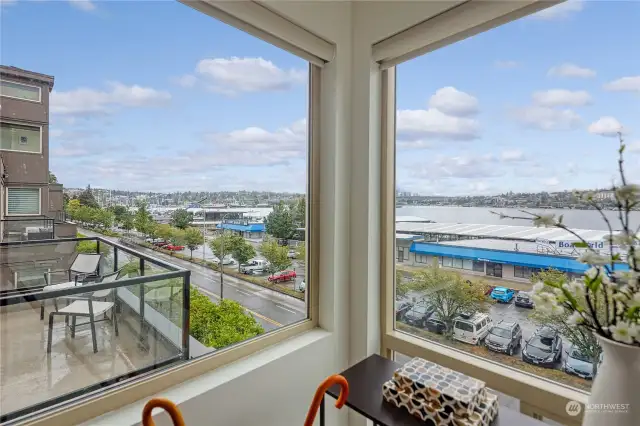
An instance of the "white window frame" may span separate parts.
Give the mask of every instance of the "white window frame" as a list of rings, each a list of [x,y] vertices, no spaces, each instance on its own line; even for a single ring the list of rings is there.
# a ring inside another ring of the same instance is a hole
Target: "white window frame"
[[[7,79],[0,79],[0,84],[3,82],[7,82],[18,85],[28,87],[37,88],[39,95],[37,101],[3,94],[0,91],[0,96],[12,99],[16,99],[22,101],[41,104],[42,102],[42,89],[40,86],[28,84]]]
[[[574,418],[566,413],[566,404],[570,401],[577,401],[585,405],[588,400],[588,393],[517,369],[505,366],[491,360],[395,329],[395,255],[396,250],[395,231],[396,180],[395,164],[396,70],[394,65],[381,72],[381,165],[381,190],[380,217],[381,221],[380,256],[380,296],[381,354],[393,360],[395,351],[411,357],[421,357],[484,381],[492,389],[519,399],[521,413],[539,419],[548,418],[566,425],[577,426],[582,423],[582,413]]]
[[[37,216],[42,216],[42,188],[40,187],[35,188],[23,186],[6,186],[5,206],[6,216],[9,217],[16,217]],[[11,214],[9,211],[9,194],[12,189],[38,189],[38,213],[28,214]]]
[[[315,328],[319,326],[319,267],[320,245],[320,137],[321,88],[322,68],[309,62],[308,128],[307,221],[307,235],[305,242],[307,249],[307,289],[305,293],[308,318],[296,323],[200,357],[167,369],[148,373],[97,391],[85,396],[77,402],[70,401],[28,420],[30,426],[48,426],[54,424],[80,424],[111,411],[119,409],[134,402],[160,393],[169,388],[251,355],[268,347]]]
[[[26,123],[10,120],[0,119],[0,123],[12,124],[27,127],[39,128],[39,151],[31,151],[8,149],[0,148],[0,151],[9,152],[17,152],[27,154],[42,155],[43,147],[43,125],[36,124]]]

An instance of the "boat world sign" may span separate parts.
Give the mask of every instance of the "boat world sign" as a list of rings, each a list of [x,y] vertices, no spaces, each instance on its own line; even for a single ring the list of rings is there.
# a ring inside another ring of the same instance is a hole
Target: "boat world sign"
[[[578,247],[575,247],[576,241],[557,241],[555,246],[559,249],[573,249]],[[600,250],[605,248],[605,241],[586,241],[589,247],[594,250]]]

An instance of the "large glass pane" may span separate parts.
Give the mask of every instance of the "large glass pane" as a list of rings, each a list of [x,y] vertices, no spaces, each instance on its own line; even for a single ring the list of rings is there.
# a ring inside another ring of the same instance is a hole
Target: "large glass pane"
[[[12,298],[10,306],[2,307],[0,386],[0,422],[69,399],[77,392],[86,395],[92,385],[106,386],[126,375],[135,379],[150,369],[184,362],[308,319],[307,246],[309,63],[178,2],[92,2],[92,14],[61,2],[17,2],[2,19],[3,48],[1,80],[33,83],[43,88],[41,103],[18,102],[2,96],[2,115],[12,122],[3,122],[0,168],[3,201],[0,220],[0,299]],[[94,334],[86,323],[79,326],[73,338],[63,314],[69,298],[49,292],[61,288],[106,284],[117,283],[108,296],[115,308],[92,316],[101,321]],[[3,83],[2,95],[19,95],[17,86]],[[47,352],[49,317],[54,314],[51,352]],[[119,335],[109,320],[114,312],[119,318]],[[177,31],[166,31],[168,21]]]
[[[36,102],[40,102],[41,96],[40,87],[32,86],[4,80],[0,80],[0,95],[3,96],[32,101]]]
[[[41,152],[41,131],[40,127],[23,125],[12,123],[0,122],[0,149],[5,150],[30,152],[37,153]],[[5,104],[5,109],[7,109]]]
[[[528,17],[456,43],[397,66],[396,173],[396,246],[409,251],[409,260],[397,260],[396,305],[396,329],[565,385],[588,391],[600,362],[600,348],[595,338],[582,339],[565,315],[549,315],[534,305],[533,284],[544,279],[581,279],[588,266],[578,260],[587,248],[575,245],[579,238],[585,239],[593,251],[609,254],[608,233],[607,219],[615,229],[621,229],[611,182],[619,185],[618,154],[620,136],[625,142],[624,163],[629,181],[638,183],[637,114],[637,88],[638,58],[629,59],[622,48],[626,40],[640,40],[640,34],[632,23],[640,16],[640,4],[629,2],[586,2],[568,14],[548,11],[536,17]],[[553,215],[578,235],[557,227],[535,227],[533,215]],[[428,304],[433,312],[417,321],[408,313],[417,304]],[[640,225],[640,214],[634,210],[629,216],[633,231]],[[594,36],[594,27],[608,28],[607,37]],[[425,264],[425,257],[443,260]],[[589,203],[588,193],[601,211]],[[624,269],[627,262],[615,266]]]

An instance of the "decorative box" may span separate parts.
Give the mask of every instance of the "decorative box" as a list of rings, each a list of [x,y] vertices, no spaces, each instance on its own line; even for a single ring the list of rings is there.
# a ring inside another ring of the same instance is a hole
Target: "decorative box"
[[[410,413],[424,421],[426,425],[441,426],[489,426],[497,416],[498,412],[497,396],[486,391],[485,383],[478,380],[428,361],[419,358],[415,358],[394,372],[394,377],[383,384],[383,396],[386,401],[400,408],[404,407]]]

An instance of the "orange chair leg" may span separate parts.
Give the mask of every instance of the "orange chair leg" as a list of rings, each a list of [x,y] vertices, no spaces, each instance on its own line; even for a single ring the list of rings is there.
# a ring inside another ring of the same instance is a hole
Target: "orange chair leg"
[[[307,414],[304,426],[313,426],[314,421],[321,403],[326,392],[329,388],[335,384],[339,384],[341,388],[340,394],[335,406],[340,409],[346,402],[349,392],[349,386],[347,381],[342,375],[332,375],[327,378],[321,383],[317,389],[310,407]]]
[[[155,408],[163,408],[170,416],[174,426],[185,426],[185,422],[179,409],[172,401],[164,398],[153,398],[147,402],[143,409],[142,416],[142,426],[155,426],[152,416],[152,410]]]

